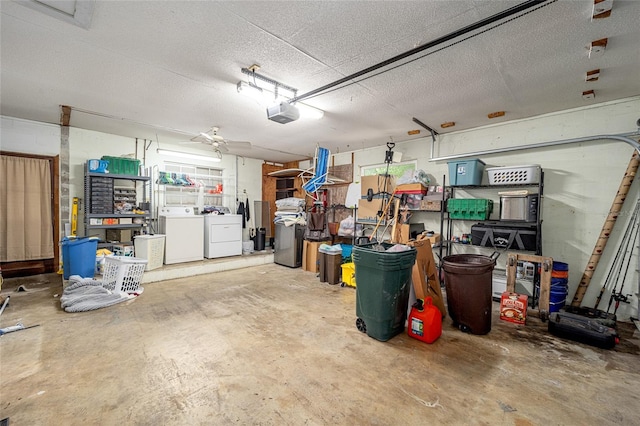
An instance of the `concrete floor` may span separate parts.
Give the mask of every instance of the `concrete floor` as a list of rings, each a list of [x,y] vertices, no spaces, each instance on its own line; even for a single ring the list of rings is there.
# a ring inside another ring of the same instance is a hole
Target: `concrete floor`
[[[524,425],[640,424],[638,393],[640,389],[639,334],[631,324],[621,325],[622,342],[614,351],[603,350],[553,337],[537,318],[529,318],[527,327],[499,321],[495,302],[492,331],[486,336],[468,335],[454,328],[446,317],[441,338],[431,346],[402,334],[383,344],[359,332],[355,326],[355,289],[320,283],[314,274],[269,263],[259,266],[146,284],[144,293],[137,299],[97,311],[71,314],[60,310],[61,278],[50,275],[4,281],[3,294],[11,294],[11,303],[1,316],[0,327],[21,323],[40,326],[0,336],[0,420],[9,416],[11,425],[84,425],[88,424],[197,425],[225,424],[262,425],[422,425],[427,424]],[[13,293],[12,285],[26,284],[28,292]]]

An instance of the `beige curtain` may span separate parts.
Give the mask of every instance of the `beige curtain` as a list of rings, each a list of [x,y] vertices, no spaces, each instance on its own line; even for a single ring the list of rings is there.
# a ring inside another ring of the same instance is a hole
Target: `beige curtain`
[[[54,251],[51,202],[51,179],[50,164],[48,160],[2,155],[0,165],[0,262],[54,258]]]

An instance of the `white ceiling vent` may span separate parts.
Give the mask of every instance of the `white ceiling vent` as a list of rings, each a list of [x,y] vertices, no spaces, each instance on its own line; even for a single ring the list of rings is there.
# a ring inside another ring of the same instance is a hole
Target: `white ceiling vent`
[[[95,0],[20,0],[18,3],[60,20],[86,29],[90,26],[95,4]]]

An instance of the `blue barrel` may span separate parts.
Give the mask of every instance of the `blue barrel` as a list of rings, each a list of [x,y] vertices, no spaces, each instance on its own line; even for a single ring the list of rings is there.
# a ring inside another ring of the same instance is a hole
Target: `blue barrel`
[[[554,261],[551,275],[549,307],[549,312],[557,312],[565,305],[568,292],[568,286],[569,264],[562,262]]]
[[[549,303],[549,312],[558,312],[561,308],[565,306],[567,296],[568,292],[568,287],[555,287],[557,288],[552,287],[550,292]]]
[[[63,277],[66,281],[71,275],[78,275],[84,278],[93,278],[95,273],[96,255],[98,239],[93,238],[66,239],[61,240],[63,261]]]
[[[551,268],[555,271],[567,271],[569,270],[569,266],[567,263],[555,261],[553,263],[553,268]]]
[[[564,287],[568,286],[568,279],[566,278],[551,278],[550,288],[559,287]]]

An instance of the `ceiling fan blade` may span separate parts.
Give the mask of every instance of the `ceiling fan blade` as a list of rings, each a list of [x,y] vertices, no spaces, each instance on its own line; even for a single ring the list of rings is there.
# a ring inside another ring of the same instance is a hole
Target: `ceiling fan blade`
[[[231,147],[241,149],[250,149],[252,146],[251,142],[245,141],[228,141],[228,145]]]
[[[201,136],[205,138],[210,141],[212,141],[215,139],[212,136],[206,133],[202,132],[200,132],[200,136]]]

